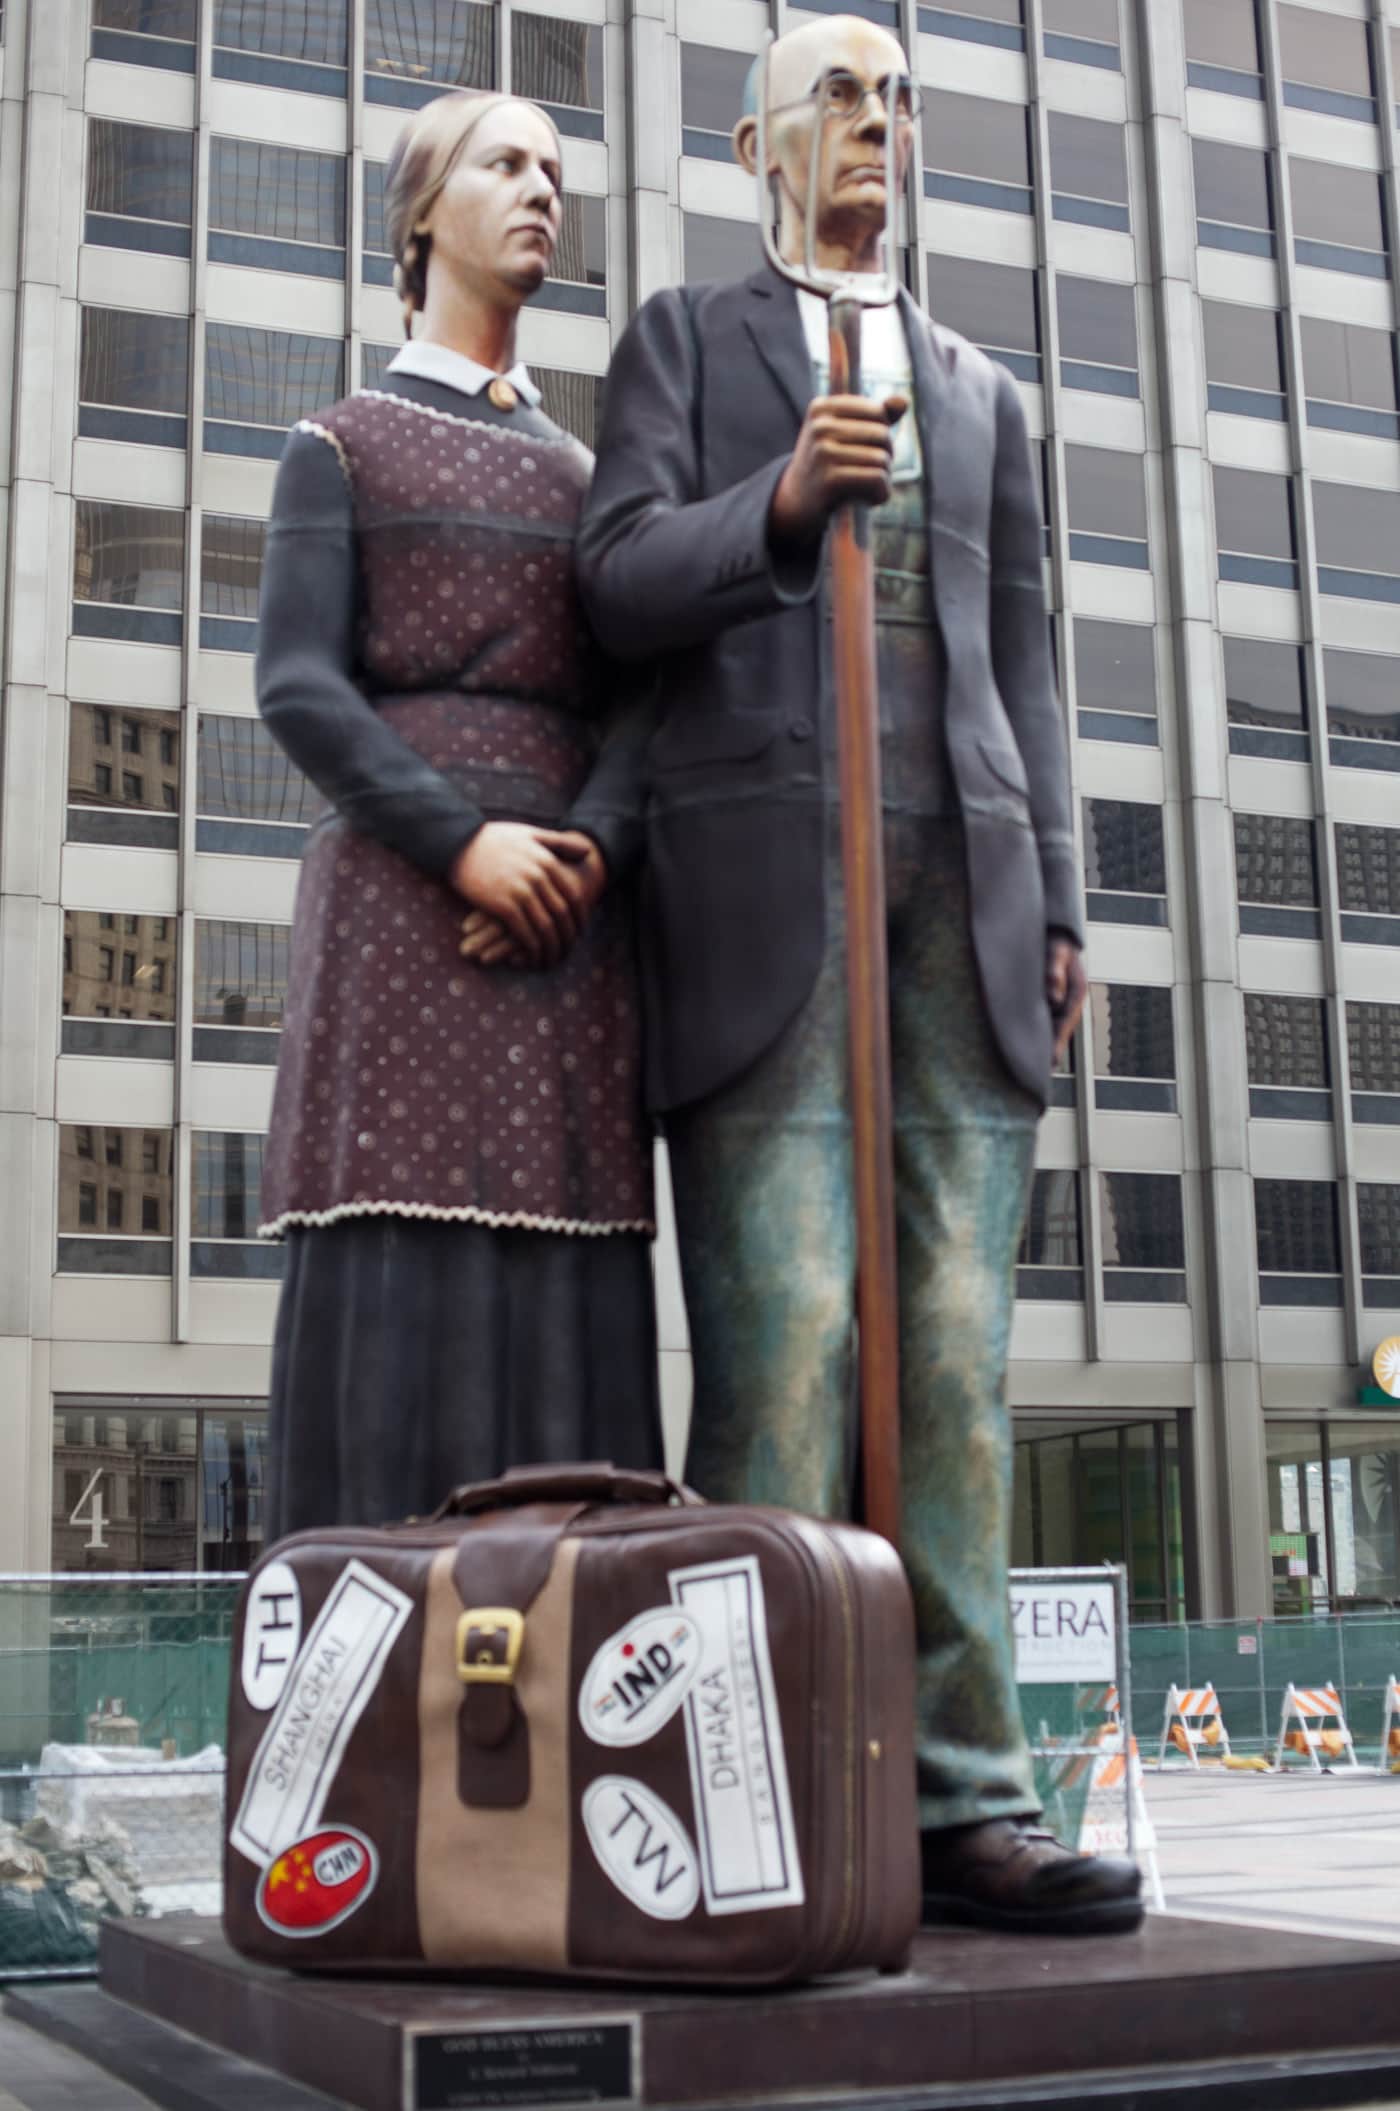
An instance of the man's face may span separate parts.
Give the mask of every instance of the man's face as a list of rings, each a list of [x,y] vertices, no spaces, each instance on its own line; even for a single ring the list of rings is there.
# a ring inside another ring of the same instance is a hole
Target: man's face
[[[807,26],[778,42],[769,62],[770,160],[798,212],[805,213],[815,123],[821,121],[821,159],[818,194],[818,233],[826,241],[884,225],[886,216],[886,160],[889,98],[893,84],[897,106],[902,100],[897,84],[908,81],[908,64],[897,41],[874,25],[849,17]],[[902,185],[915,141],[912,114],[896,118],[896,176]]]

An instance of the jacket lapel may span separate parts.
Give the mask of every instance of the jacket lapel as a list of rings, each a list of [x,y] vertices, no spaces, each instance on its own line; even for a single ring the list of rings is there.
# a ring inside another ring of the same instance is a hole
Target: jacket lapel
[[[927,319],[906,291],[900,290],[899,299],[914,380],[915,410],[923,459],[926,509],[932,517],[938,485],[935,469],[939,439],[937,429],[950,387],[949,375]]]
[[[813,395],[812,368],[795,289],[765,265],[746,282],[751,297],[744,323],[758,353],[773,376],[800,422]]]

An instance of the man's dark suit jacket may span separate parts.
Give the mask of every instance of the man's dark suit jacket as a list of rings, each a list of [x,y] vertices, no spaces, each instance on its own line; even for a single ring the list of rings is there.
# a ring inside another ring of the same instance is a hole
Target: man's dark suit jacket
[[[609,378],[596,474],[577,543],[580,592],[604,647],[623,659],[660,661],[660,719],[647,747],[642,937],[652,1104],[661,1112],[709,1095],[754,1062],[799,1009],[813,986],[824,948],[826,871],[821,726],[831,684],[821,551],[784,569],[768,547],[768,509],[814,389],[809,354],[794,290],[766,267],[744,282],[667,290],[647,301],[618,345]],[[1010,374],[902,297],[925,468],[933,591],[947,669],[943,710],[949,765],[967,835],[974,950],[994,1032],[1011,1073],[1043,1103],[1048,1089],[1053,1032],[1044,987],[1047,926],[1082,937],[1066,752],[1050,662],[1043,587],[1041,514],[1020,401]]]

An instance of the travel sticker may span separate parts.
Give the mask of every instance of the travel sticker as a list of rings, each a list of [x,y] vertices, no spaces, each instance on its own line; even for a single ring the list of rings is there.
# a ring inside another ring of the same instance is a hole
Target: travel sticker
[[[316,1832],[280,1853],[260,1879],[256,1895],[257,1912],[266,1926],[280,1935],[299,1939],[323,1934],[343,1922],[364,1903],[377,1883],[379,1864],[377,1851],[365,1835],[353,1828],[335,1827]]]
[[[356,1559],[342,1569],[297,1658],[250,1767],[241,1803],[230,1830],[230,1844],[262,1867],[290,1843],[303,1839],[319,1825],[350,1737],[379,1684],[388,1656],[412,1609],[411,1598]]]
[[[671,1571],[668,1579],[674,1601],[695,1619],[701,1634],[701,1663],[685,1700],[688,1760],[698,1832],[705,1905],[713,1916],[803,1904],[804,1892],[769,1645],[762,1577],[756,1557],[748,1556]]]
[[[681,1706],[699,1667],[701,1634],[693,1618],[673,1606],[662,1606],[643,1613],[604,1642],[594,1655],[579,1689],[578,1710],[581,1725],[593,1742],[612,1747],[632,1746],[652,1738]]]
[[[685,1919],[695,1908],[700,1892],[696,1851],[680,1819],[661,1798],[636,1779],[611,1775],[594,1780],[583,1797],[582,1814],[585,1831],[597,1860],[610,1879],[638,1909],[654,1919],[669,1921]]]
[[[241,1657],[241,1677],[244,1694],[250,1708],[266,1712],[279,1701],[300,1646],[302,1621],[301,1592],[295,1573],[285,1561],[274,1561],[258,1571],[249,1585]]]

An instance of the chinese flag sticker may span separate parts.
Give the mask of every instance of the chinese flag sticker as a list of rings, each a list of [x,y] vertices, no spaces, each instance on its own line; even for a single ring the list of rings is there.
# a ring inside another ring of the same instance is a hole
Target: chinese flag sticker
[[[320,1935],[339,1925],[362,1904],[374,1887],[378,1874],[378,1853],[370,1841],[356,1830],[342,1827],[320,1830],[281,1852],[270,1865],[259,1882],[256,1901],[260,1917],[269,1928],[286,1937],[299,1938]]]

